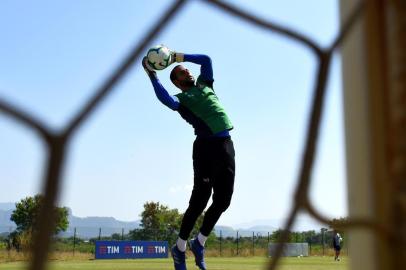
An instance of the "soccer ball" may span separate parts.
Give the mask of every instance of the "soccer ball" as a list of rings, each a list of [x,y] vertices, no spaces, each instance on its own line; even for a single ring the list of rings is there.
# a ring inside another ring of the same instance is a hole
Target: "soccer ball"
[[[170,63],[171,57],[170,50],[166,47],[162,45],[157,45],[157,46],[150,48],[147,53],[148,64],[153,68],[156,70],[161,70],[166,68]]]

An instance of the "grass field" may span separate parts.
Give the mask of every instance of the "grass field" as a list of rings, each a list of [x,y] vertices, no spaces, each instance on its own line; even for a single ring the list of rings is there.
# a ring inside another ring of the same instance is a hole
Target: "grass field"
[[[70,270],[74,269],[87,270],[168,270],[173,269],[172,259],[140,259],[138,260],[92,260],[70,261],[55,261],[50,263],[48,270]],[[345,256],[341,262],[335,262],[332,257],[306,257],[302,258],[284,258],[281,263],[278,269],[283,270],[344,270],[348,269],[348,258]],[[267,259],[263,257],[232,257],[230,258],[218,257],[207,258],[208,269],[225,270],[260,270],[265,269]],[[21,270],[26,269],[26,264],[21,262],[14,262],[10,263],[0,263],[0,269],[15,270]],[[194,264],[194,262],[191,258],[187,260],[189,270],[196,270],[198,269]]]

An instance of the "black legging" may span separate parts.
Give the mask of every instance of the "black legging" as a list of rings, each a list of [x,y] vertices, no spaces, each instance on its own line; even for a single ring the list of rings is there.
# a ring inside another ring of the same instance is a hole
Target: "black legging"
[[[233,192],[235,169],[235,155],[233,143],[230,137],[219,138],[215,137],[213,138],[197,138],[194,143],[193,150],[194,185],[188,208],[185,213],[182,222],[179,235],[180,238],[186,240],[189,236],[197,219],[201,214],[206,206],[213,190],[213,202],[206,212],[204,218],[200,231],[203,235],[208,236],[223,212],[227,209],[230,204]]]

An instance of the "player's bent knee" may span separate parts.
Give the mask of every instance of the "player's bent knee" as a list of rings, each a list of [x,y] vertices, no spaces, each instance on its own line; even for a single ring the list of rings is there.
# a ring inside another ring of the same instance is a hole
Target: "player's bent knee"
[[[188,209],[191,209],[189,210],[195,213],[199,213],[200,214],[205,208],[207,204],[199,202],[194,202],[196,203],[189,203],[189,205]]]
[[[213,202],[213,203],[218,210],[222,212],[226,211],[230,205],[231,201],[231,197],[230,199],[219,201]]]

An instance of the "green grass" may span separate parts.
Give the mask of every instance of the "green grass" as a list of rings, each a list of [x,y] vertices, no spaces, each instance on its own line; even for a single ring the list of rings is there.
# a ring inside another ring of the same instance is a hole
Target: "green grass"
[[[168,270],[173,269],[172,259],[140,259],[136,260],[87,260],[77,261],[73,260],[65,261],[55,261],[50,263],[48,270],[72,270],[76,269],[85,270]],[[302,258],[283,258],[280,265],[277,269],[282,270],[348,270],[348,258],[345,256],[341,262],[335,262],[332,257],[306,257]],[[229,258],[219,257],[206,258],[208,269],[215,270],[264,270],[268,259],[261,257],[233,257]],[[26,269],[27,264],[20,262],[14,262],[10,263],[0,263],[0,269],[15,270],[21,270]],[[189,270],[197,270],[192,258],[187,259],[187,266]]]

